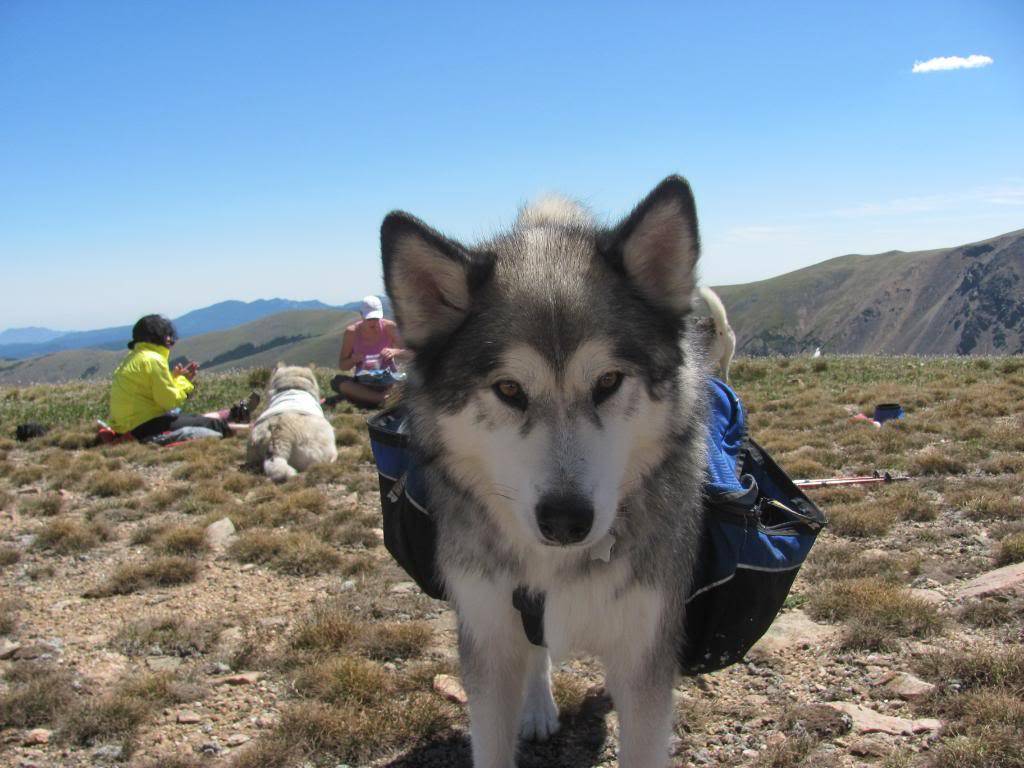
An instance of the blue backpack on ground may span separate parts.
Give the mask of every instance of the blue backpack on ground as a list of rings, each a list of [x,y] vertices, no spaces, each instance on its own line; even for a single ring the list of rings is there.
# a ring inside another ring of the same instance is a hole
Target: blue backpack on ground
[[[747,436],[744,408],[733,390],[717,379],[709,382],[710,411],[708,472],[704,488],[705,521],[701,549],[686,610],[686,643],[679,651],[679,668],[685,675],[712,672],[739,661],[769,627],[782,606],[799,569],[826,520],[821,511],[792,482],[763,449]],[[377,415],[369,420],[371,444],[378,469],[384,525],[385,545],[394,558],[429,596],[446,599],[435,566],[436,527],[430,511],[423,480],[408,448],[407,419],[400,407]],[[522,615],[524,630],[531,642],[543,644],[543,602],[524,600],[518,590],[513,600]]]

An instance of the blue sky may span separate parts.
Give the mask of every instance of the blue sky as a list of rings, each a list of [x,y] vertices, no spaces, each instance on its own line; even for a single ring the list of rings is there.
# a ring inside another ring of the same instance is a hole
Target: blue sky
[[[72,329],[129,323],[147,311],[176,314],[226,298],[284,297],[341,303],[381,289],[377,228],[387,210],[403,207],[453,236],[470,240],[510,223],[519,204],[543,192],[560,191],[581,199],[607,220],[621,216],[668,172],[688,176],[697,197],[704,243],[702,277],[712,285],[766,278],[838,255],[951,246],[1024,227],[1024,2],[783,3],[504,3],[487,9],[476,3],[212,2],[1,0],[0,5],[0,268],[4,287],[0,327],[35,325]],[[992,58],[989,66],[913,74],[914,61],[975,54]]]

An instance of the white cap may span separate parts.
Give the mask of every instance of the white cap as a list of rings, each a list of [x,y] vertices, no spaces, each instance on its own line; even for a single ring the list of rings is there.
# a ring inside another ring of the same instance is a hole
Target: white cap
[[[383,310],[381,301],[376,295],[368,295],[362,299],[361,313],[364,319],[378,319],[383,318]]]

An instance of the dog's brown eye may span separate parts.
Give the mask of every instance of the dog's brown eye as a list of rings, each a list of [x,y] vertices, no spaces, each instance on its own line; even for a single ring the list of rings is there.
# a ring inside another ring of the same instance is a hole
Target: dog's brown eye
[[[623,374],[618,371],[610,371],[601,375],[595,383],[592,394],[593,401],[597,406],[617,391],[623,380]]]
[[[525,410],[527,406],[528,401],[521,385],[513,380],[502,380],[494,384],[492,388],[497,396],[505,403],[519,410]]]

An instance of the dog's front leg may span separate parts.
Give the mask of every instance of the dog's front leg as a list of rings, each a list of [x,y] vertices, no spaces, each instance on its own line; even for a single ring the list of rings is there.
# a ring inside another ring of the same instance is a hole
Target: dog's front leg
[[[525,636],[517,613],[511,603],[512,588],[476,579],[476,584],[465,586],[471,579],[449,579],[459,619],[459,647],[462,676],[469,700],[470,730],[474,768],[514,768],[520,713],[522,708],[530,645]]]
[[[521,720],[520,733],[523,738],[531,740],[544,741],[559,730],[558,710],[552,694],[549,656],[546,648],[531,645],[527,652],[528,656],[526,676],[526,693]]]
[[[675,668],[673,662],[659,663],[648,660],[637,666],[630,664],[609,666],[607,682],[619,719],[620,731],[619,764],[621,768],[664,768],[667,764],[673,717],[672,691],[675,677]]]

